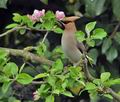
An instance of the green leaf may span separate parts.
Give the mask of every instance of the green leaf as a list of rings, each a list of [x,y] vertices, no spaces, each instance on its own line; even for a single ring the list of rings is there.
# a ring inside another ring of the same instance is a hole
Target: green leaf
[[[15,63],[11,62],[10,62],[6,64],[3,70],[3,71],[7,76],[16,75],[18,72],[18,67]]]
[[[91,38],[88,38],[87,37],[86,42],[90,47],[94,47],[95,45],[95,41],[90,39]]]
[[[85,36],[84,32],[80,31],[78,31],[74,34],[76,34],[76,37],[78,41],[83,42],[85,40]]]
[[[64,52],[63,52],[61,47],[58,46],[55,48],[54,49],[52,52],[52,57],[59,58],[57,57],[64,59],[65,57]]]
[[[45,102],[54,102],[54,97],[55,96],[51,95],[47,97],[46,98]]]
[[[113,85],[119,84],[118,85],[120,84],[120,78],[116,78],[118,79],[111,79],[105,82],[104,81],[104,86],[111,87]]]
[[[47,20],[43,23],[42,24],[43,28],[47,29],[45,30],[50,30],[54,28],[54,24],[55,24],[54,20],[50,19],[52,20]]]
[[[92,22],[88,23],[85,27],[85,30],[88,36],[90,36],[90,32],[95,28],[96,22]]]
[[[47,73],[42,73],[37,75],[33,78],[36,79],[38,79],[43,78],[49,76],[49,74]]]
[[[105,6],[104,5],[106,0],[84,0],[85,4],[85,9],[86,13],[88,16],[92,16],[92,17],[100,15],[105,9]]]
[[[34,26],[35,22],[32,22],[32,21],[26,14],[25,16],[21,16],[22,25],[23,24],[24,24],[28,26],[29,27],[33,28],[33,24]],[[38,28],[36,27],[35,25],[36,29]],[[39,27],[38,29],[40,29]],[[39,24],[40,24],[40,23],[39,22]]]
[[[8,82],[10,81],[9,77],[8,77],[5,75],[0,75],[0,81],[1,83]]]
[[[93,34],[91,36],[92,39],[101,39],[101,40],[108,35],[107,34],[104,30],[105,29],[100,28],[96,28],[93,32]]]
[[[74,97],[71,92],[67,91],[64,91],[62,94],[69,97]]]
[[[39,93],[41,94],[45,89],[46,85],[44,84],[42,84],[38,90]]]
[[[28,74],[24,73],[20,73],[17,77],[17,82],[21,83],[22,84],[28,84],[32,82],[33,78],[34,77],[32,77]]]
[[[89,50],[88,54],[93,60],[94,64],[96,64],[98,55],[98,50],[94,48],[94,49]]]
[[[8,102],[20,102],[22,101],[18,100],[14,97],[9,97]]]
[[[47,82],[53,87],[55,87],[56,77],[52,76],[50,76],[47,78]]]
[[[11,82],[4,82],[2,86],[2,92],[5,93],[7,92],[11,84]]]
[[[61,85],[64,90],[66,88],[68,84],[68,80],[67,79],[61,84],[63,85]]]
[[[52,66],[51,73],[60,73],[63,69],[63,64],[61,60],[59,59],[57,59]]]
[[[47,5],[48,4],[48,0],[40,0],[41,2]]]
[[[8,56],[8,55],[7,51],[6,51],[2,49],[0,49],[0,59],[3,59]]]
[[[118,0],[112,0],[111,3],[112,1],[112,6],[113,10],[112,8],[114,16],[118,19],[116,20],[119,20],[120,22],[120,13],[119,13],[120,11],[119,7],[120,9],[120,1]]]
[[[101,82],[105,82],[105,81],[109,80],[109,79],[111,75],[109,72],[105,72],[103,73],[102,73],[100,77],[101,81]]]
[[[18,24],[17,23],[13,23],[8,25],[4,28],[8,29],[13,28],[18,26]]]
[[[108,38],[107,38],[103,41],[102,48],[102,53],[105,54],[109,48],[110,48],[112,44],[112,40]]]
[[[74,79],[76,79],[81,76],[79,76],[81,69],[80,67],[73,68],[75,67],[71,67],[69,68],[70,74],[70,76]]]
[[[118,52],[116,48],[112,47],[107,51],[106,55],[107,59],[110,63],[115,59],[117,58],[118,54]]]
[[[51,20],[55,19],[55,14],[51,11],[47,11],[44,17],[42,18],[46,20]]]
[[[7,6],[6,8],[7,2],[9,0],[0,0],[0,8],[5,8],[6,10]]]
[[[14,17],[13,16],[13,21],[20,23],[22,20],[22,16],[21,15],[17,13],[13,13]]]
[[[63,32],[63,30],[61,28],[57,27],[53,30],[55,33],[62,34]]]
[[[113,97],[109,94],[104,94],[104,96],[112,100],[113,100]]]
[[[43,16],[43,21],[44,21],[41,26],[41,27],[46,29],[47,30],[55,29],[54,28],[54,26],[56,22],[56,19],[54,13],[51,11],[47,11],[44,17]]]
[[[93,90],[97,89],[97,86],[93,83],[90,82],[86,83],[85,89],[88,90]]]
[[[58,94],[60,94],[60,90],[56,89],[51,92],[54,94],[60,95]]]
[[[114,79],[113,82],[115,84],[120,84],[120,78],[116,78],[118,79]]]
[[[39,96],[44,96],[46,93],[48,96],[48,92],[51,87],[52,86],[50,86],[47,84],[42,84],[38,90],[39,94],[41,95]]]
[[[95,79],[94,78],[93,83],[97,85],[101,85],[101,80],[99,79]]]
[[[36,49],[37,53],[37,54],[41,56],[42,54],[44,56],[47,49],[46,45],[44,43],[40,43],[37,47]]]

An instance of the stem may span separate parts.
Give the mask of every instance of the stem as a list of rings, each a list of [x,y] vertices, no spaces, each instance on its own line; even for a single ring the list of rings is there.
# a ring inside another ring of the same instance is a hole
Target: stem
[[[44,42],[49,32],[48,30],[46,33],[47,34],[45,34],[43,39],[41,43],[45,43]]]
[[[32,31],[32,30],[35,31],[41,31],[39,32],[44,31],[48,31],[43,29],[38,29],[31,27],[31,28],[24,26],[19,26],[14,28],[13,28],[1,34],[0,33],[0,37],[2,37],[11,33],[17,30],[24,29]],[[51,29],[51,31],[52,31],[52,30]]]
[[[20,74],[23,69],[26,63],[24,62],[20,68],[19,72]]]
[[[43,84],[47,82],[41,81],[32,81],[32,84]]]
[[[107,89],[109,94],[110,94],[119,102],[120,102],[120,95],[115,92],[110,88]]]
[[[83,70],[87,79],[90,81],[93,81],[95,79],[90,73],[88,69],[88,61],[84,53],[84,59],[83,64],[84,66]]]

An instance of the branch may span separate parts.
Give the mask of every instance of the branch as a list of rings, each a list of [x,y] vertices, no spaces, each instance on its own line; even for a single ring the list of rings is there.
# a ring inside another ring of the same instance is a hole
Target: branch
[[[115,35],[120,25],[120,22],[118,22],[118,23],[114,29],[112,33],[109,38],[113,38]]]
[[[90,73],[88,69],[88,61],[84,53],[83,67],[84,67],[83,70],[87,79],[90,81],[93,81],[95,79]]]
[[[31,27],[32,28],[24,26],[19,26],[14,28],[13,28],[1,34],[0,33],[0,37],[2,37],[11,33],[17,30],[24,29],[32,31],[41,31],[39,32],[44,31],[48,31],[43,29],[38,29]],[[51,29],[51,31],[52,31],[52,30]]]
[[[24,50],[14,49],[8,48],[4,48],[0,47],[0,49],[3,49],[4,50],[9,54],[13,56],[20,56],[26,59],[27,60],[34,61],[38,63],[46,64],[51,66],[53,62],[53,61],[46,59],[45,57],[36,55],[30,52]]]
[[[120,102],[120,95],[115,92],[110,88],[107,89],[109,94],[110,94],[119,102]]]
[[[36,84],[37,85],[47,83],[43,81],[32,81],[32,84]]]
[[[88,69],[87,60],[84,54],[84,58],[83,65],[84,63],[84,68],[83,69],[85,70],[83,70],[87,79],[92,82],[94,79],[97,79],[91,75]],[[120,95],[118,95],[115,91],[110,88],[105,89],[107,90],[107,93],[111,94],[113,97],[114,98],[119,102],[120,102]]]

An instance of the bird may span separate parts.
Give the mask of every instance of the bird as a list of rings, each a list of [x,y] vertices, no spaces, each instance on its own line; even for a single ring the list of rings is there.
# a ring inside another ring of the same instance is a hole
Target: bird
[[[63,25],[65,29],[64,28],[63,34],[61,40],[62,49],[67,58],[69,59],[71,63],[75,66],[79,65],[82,55],[82,53],[86,52],[85,46],[84,46],[82,42],[78,42],[76,37],[75,36],[76,31],[77,31],[75,23],[75,21],[79,19],[81,17],[75,16],[69,16],[71,17],[66,17],[62,20],[64,23]]]

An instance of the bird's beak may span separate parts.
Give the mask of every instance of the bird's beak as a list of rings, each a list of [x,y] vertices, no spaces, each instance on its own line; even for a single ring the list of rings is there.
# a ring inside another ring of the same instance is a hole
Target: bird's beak
[[[75,16],[69,16],[71,17],[66,17],[61,21],[66,22],[73,22],[81,17]]]

